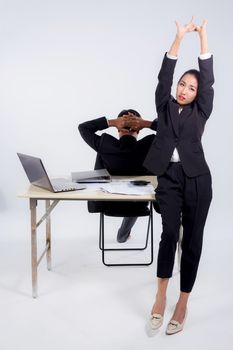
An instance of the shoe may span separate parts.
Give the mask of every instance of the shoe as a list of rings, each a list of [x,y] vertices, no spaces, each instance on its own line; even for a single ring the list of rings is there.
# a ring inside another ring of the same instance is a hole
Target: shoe
[[[124,243],[129,239],[131,238],[130,233],[124,236],[117,235],[117,242],[120,243]]]
[[[181,323],[180,323],[177,321],[172,319],[168,324],[166,330],[166,334],[169,335],[175,334],[183,330],[184,325],[186,320],[187,314],[187,309],[185,315],[183,322]]]
[[[152,314],[150,320],[150,322],[149,322],[152,329],[155,330],[161,327],[163,323],[163,316],[160,314],[154,313],[156,314]]]

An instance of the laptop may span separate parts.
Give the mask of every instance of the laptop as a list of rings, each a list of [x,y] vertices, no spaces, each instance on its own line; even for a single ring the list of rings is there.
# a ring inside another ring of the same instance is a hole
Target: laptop
[[[51,179],[49,178],[41,159],[36,157],[20,153],[17,153],[22,165],[31,184],[39,187],[56,193],[59,192],[73,191],[78,190],[85,189],[85,186],[74,183],[65,179]]]
[[[72,180],[73,182],[82,183],[102,183],[111,182],[111,176],[107,170],[108,169],[99,169],[95,170],[88,171],[72,172],[71,174]]]

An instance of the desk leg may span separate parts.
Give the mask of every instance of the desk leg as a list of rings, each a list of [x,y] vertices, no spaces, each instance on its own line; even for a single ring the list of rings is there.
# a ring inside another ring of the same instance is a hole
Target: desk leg
[[[51,222],[50,213],[46,218],[46,241],[47,251],[46,255],[47,261],[47,269],[50,270],[51,270]],[[50,206],[50,201],[48,200],[46,200],[46,212],[47,212]]]
[[[33,298],[37,298],[37,231],[36,218],[36,214],[37,200],[35,199],[30,199],[30,203],[31,221],[31,256],[32,276],[32,294]]]

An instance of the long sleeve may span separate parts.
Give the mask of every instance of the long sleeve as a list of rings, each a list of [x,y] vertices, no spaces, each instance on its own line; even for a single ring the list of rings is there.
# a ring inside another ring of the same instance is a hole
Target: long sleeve
[[[85,142],[96,151],[98,152],[100,145],[100,141],[101,137],[100,136],[96,134],[96,132],[108,128],[108,125],[107,120],[105,117],[101,117],[96,119],[79,124],[78,128],[81,135]]]
[[[214,91],[212,85],[214,84],[213,63],[213,56],[209,57],[211,58],[205,59],[198,59],[200,72],[199,86],[198,89],[197,103],[200,110],[205,118],[208,119],[212,111],[213,105]]]
[[[154,131],[157,131],[158,118],[157,118],[155,119],[154,119],[151,125],[150,129]]]
[[[155,98],[157,112],[161,111],[170,98],[174,72],[177,60],[168,58],[166,53],[165,54],[160,71],[158,77],[158,84],[156,89]]]

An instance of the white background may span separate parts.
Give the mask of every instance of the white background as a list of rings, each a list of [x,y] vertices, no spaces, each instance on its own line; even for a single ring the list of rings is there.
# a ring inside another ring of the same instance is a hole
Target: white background
[[[139,111],[144,118],[153,120],[156,115],[154,101],[154,92],[157,81],[157,76],[164,53],[168,49],[175,35],[175,18],[185,24],[194,14],[198,23],[208,17],[208,34],[210,51],[214,54],[215,88],[214,110],[207,124],[203,140],[206,157],[212,173],[214,196],[206,226],[204,246],[208,247],[212,244],[221,251],[220,257],[226,262],[232,255],[226,247],[232,247],[232,125],[232,112],[230,107],[232,96],[232,35],[232,20],[233,6],[230,0],[215,1],[209,0],[204,1],[106,0],[53,0],[10,0],[6,1],[0,0],[0,7],[0,175],[0,260],[3,281],[1,285],[6,299],[11,292],[10,305],[22,292],[21,299],[30,298],[30,271],[25,271],[28,267],[30,259],[23,261],[23,252],[29,245],[29,227],[28,204],[26,200],[19,199],[15,196],[29,184],[17,157],[16,151],[41,157],[50,175],[69,175],[71,171],[93,169],[95,152],[86,145],[80,136],[77,127],[80,122],[102,116],[113,118],[124,108],[133,108]],[[64,239],[64,229],[68,238],[78,240],[84,230],[87,237],[96,239],[94,243],[89,242],[83,245],[95,244],[97,249],[97,235],[93,235],[93,228],[97,231],[98,217],[88,214],[85,203],[70,204],[66,203],[54,215],[57,239]],[[197,68],[197,57],[200,51],[197,33],[192,33],[186,36],[181,47],[174,81],[188,68]],[[19,281],[21,273],[25,273],[25,294],[15,280]],[[155,234],[158,240],[160,233],[160,217],[155,218],[157,226]],[[153,282],[155,271],[154,265],[149,276]],[[232,270],[226,270],[226,278],[232,277]],[[13,308],[9,318],[9,328],[13,314]],[[211,262],[220,263],[212,257]],[[152,296],[148,301],[149,306],[152,302]],[[215,265],[209,271],[215,271]],[[213,248],[212,254],[217,254]],[[116,135],[115,130],[110,131]]]

